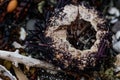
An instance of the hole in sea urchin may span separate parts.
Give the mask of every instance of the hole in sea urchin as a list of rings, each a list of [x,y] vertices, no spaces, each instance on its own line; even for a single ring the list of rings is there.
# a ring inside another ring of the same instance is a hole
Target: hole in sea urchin
[[[69,44],[73,44],[71,45],[77,49],[84,50],[90,49],[96,40],[96,35],[95,37],[96,33],[96,32],[90,23],[91,22],[88,22],[84,20],[81,19],[81,20],[76,19],[76,21],[72,22],[72,24],[68,26],[67,31],[67,40],[71,43]]]

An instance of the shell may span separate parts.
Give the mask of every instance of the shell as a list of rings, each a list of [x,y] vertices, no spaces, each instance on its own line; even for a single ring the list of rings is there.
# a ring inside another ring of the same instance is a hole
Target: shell
[[[17,0],[11,0],[8,5],[7,7],[7,11],[8,13],[13,12],[16,8],[18,4]]]

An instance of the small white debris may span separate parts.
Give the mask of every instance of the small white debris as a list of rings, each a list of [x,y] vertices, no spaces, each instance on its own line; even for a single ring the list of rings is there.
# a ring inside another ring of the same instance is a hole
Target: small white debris
[[[115,7],[111,7],[108,11],[109,14],[114,15],[117,17],[119,17],[120,15],[120,14],[119,10]]]
[[[11,63],[16,67],[18,67],[18,63],[19,62],[15,61]]]
[[[35,24],[37,20],[38,19],[31,19],[27,21],[26,28],[27,31],[31,30],[35,30]]]
[[[17,42],[15,41],[11,44],[16,48],[24,48],[24,46],[23,46]]]
[[[85,78],[83,77],[79,80],[85,80]]]
[[[22,27],[21,26],[20,33],[20,38],[18,39],[22,40],[25,40],[27,34],[24,28]]]
[[[47,70],[48,73],[53,74],[57,74],[57,71],[49,70]]]
[[[114,16],[106,15],[105,18],[111,20],[115,19],[117,17]]]

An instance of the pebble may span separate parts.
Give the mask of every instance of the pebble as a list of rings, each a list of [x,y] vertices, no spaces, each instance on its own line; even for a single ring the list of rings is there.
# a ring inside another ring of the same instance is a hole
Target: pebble
[[[83,77],[79,80],[85,80],[85,78]]]
[[[116,34],[116,39],[118,40],[120,37],[120,32],[119,30]]]
[[[35,30],[35,27],[36,19],[32,19],[28,20],[28,21],[26,25],[26,27],[27,31],[31,30]]]
[[[107,14],[106,19],[109,19],[111,24],[116,24],[114,23],[118,22],[119,19],[117,18],[120,16],[120,12],[118,8],[116,7],[111,7],[108,9],[108,13],[111,15],[108,15]]]
[[[114,25],[111,30],[115,33],[119,31],[120,31],[120,21],[117,21]]]
[[[108,11],[109,14],[114,15],[117,17],[119,17],[120,15],[120,14],[119,10],[115,7],[111,7]]]
[[[113,19],[109,22],[113,24],[117,22],[119,20],[116,18],[114,19]]]
[[[24,48],[24,46],[23,46],[17,42],[15,41],[11,44],[16,48]]]
[[[116,42],[118,43],[113,44],[113,49],[118,52],[120,52],[120,42]]]
[[[22,40],[25,40],[27,34],[24,28],[22,27],[21,26],[20,33],[20,38],[18,39]]]
[[[120,35],[120,31],[119,31],[114,35],[112,37],[112,42],[113,48],[116,52],[120,52],[120,40],[119,42]]]

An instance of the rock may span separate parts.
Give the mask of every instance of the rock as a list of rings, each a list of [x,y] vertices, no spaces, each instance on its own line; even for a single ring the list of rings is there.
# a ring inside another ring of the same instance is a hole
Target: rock
[[[115,34],[117,31],[120,31],[120,21],[117,21],[113,27],[112,26],[112,30]]]
[[[120,42],[118,42],[113,45],[113,49],[118,52],[120,52]]]
[[[116,34],[116,39],[118,40],[120,37],[120,32],[119,30]]]
[[[22,27],[21,27],[20,31],[19,35],[20,33],[20,38],[18,39],[22,40],[26,40],[25,39],[27,35],[27,34],[24,28]]]
[[[24,46],[23,46],[17,42],[15,41],[11,44],[16,48],[24,48]]]
[[[28,21],[26,25],[26,27],[27,31],[31,30],[35,30],[35,27],[36,19],[32,19],[28,20]]]
[[[117,17],[119,17],[120,15],[120,14],[119,10],[115,7],[110,7],[110,9],[108,11],[109,14],[114,15]]]
[[[120,52],[120,40],[119,42],[120,35],[120,31],[119,31],[114,35],[112,37],[113,40],[112,41],[113,49],[118,52]]]
[[[109,22],[113,24],[117,22],[119,20],[116,18],[114,19],[113,19]]]

